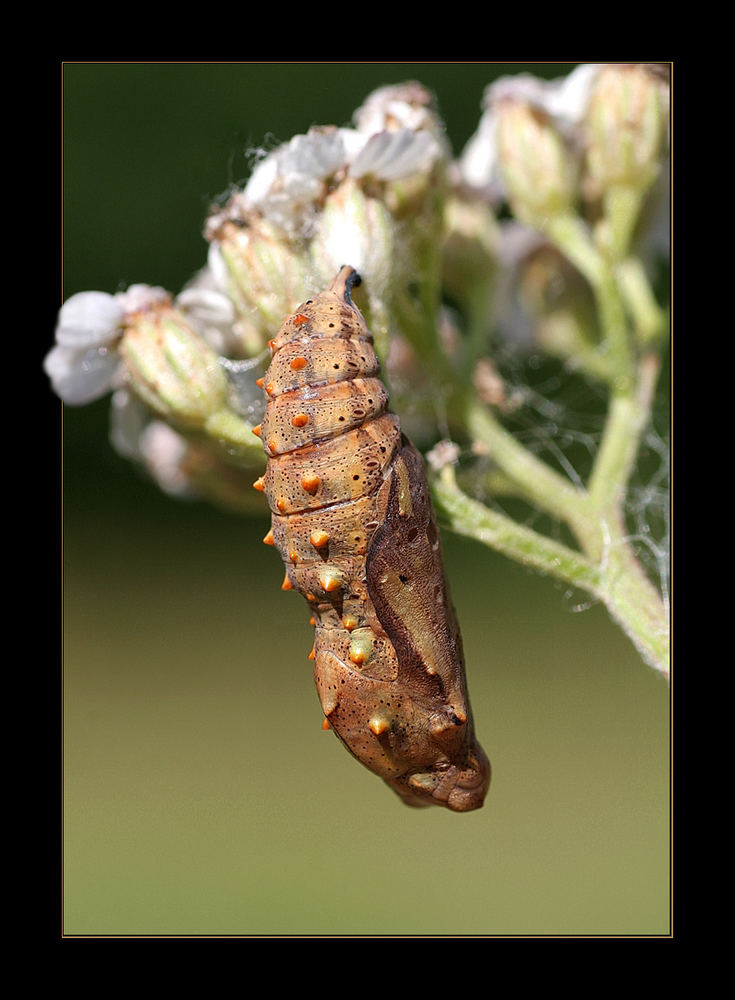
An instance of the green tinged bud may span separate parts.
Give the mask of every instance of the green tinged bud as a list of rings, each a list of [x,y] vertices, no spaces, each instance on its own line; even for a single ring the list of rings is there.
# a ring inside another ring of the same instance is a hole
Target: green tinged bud
[[[118,349],[126,367],[126,376],[130,389],[157,414],[175,423],[194,428],[202,427],[210,416],[225,406],[227,383],[216,353],[187,326],[179,312],[170,306],[133,314],[127,318],[127,327]]]
[[[241,220],[226,220],[213,232],[209,234],[213,246],[226,266],[229,292],[234,304],[243,331],[246,353],[256,355],[263,350],[288,313],[304,298],[304,291],[308,286],[308,262],[305,255],[280,229],[253,213]]]
[[[543,228],[549,217],[569,214],[573,211],[577,192],[577,176],[576,165],[561,136],[543,111],[521,100],[509,98],[498,103],[497,114],[497,136],[499,161],[513,210],[517,218],[536,228]]]
[[[389,212],[381,200],[368,196],[357,181],[347,177],[326,199],[319,220],[319,227],[310,246],[311,257],[316,269],[319,282],[327,285],[343,260],[347,260],[358,270],[366,284],[379,294],[388,291],[393,264],[396,236],[396,226]]]
[[[343,263],[348,262],[359,272],[363,280],[362,290],[367,299],[367,310],[378,353],[385,356],[390,325],[389,315],[393,281],[397,270],[397,225],[382,200],[366,194],[359,182],[347,177],[327,198],[319,218],[319,226],[309,249],[318,286],[325,287]]]
[[[666,131],[668,107],[668,86],[644,65],[606,66],[599,75],[590,98],[585,122],[587,139],[587,168],[590,182],[601,192],[612,186],[620,185],[641,190],[648,189],[659,171]]]
[[[644,65],[606,66],[598,76],[588,107],[585,124],[587,149],[587,175],[584,181],[588,196],[601,202],[602,213],[595,227],[595,237],[598,245],[611,260],[621,262],[628,253],[644,200],[660,170],[667,130],[668,84]]]

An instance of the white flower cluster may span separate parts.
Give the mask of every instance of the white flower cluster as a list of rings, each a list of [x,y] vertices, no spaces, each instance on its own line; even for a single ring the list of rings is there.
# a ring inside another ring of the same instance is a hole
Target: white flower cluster
[[[428,169],[446,150],[428,94],[418,83],[383,88],[373,93],[355,115],[356,128],[312,128],[308,133],[296,136],[258,163],[245,188],[231,200],[227,212],[255,212],[288,236],[303,235],[314,225],[315,205],[324,197],[329,185],[337,177],[367,178],[391,182]],[[54,346],[43,363],[55,391],[67,405],[83,405],[101,397],[121,384],[121,362],[116,348],[130,315],[168,298],[164,290],[136,284],[124,292],[112,295],[96,291],[78,293],[65,302],[59,313]],[[176,298],[176,305],[186,319],[214,350],[226,357],[238,348],[235,307],[228,293],[228,275],[217,246],[212,244],[206,265]],[[218,224],[214,216],[209,226]]]
[[[365,178],[369,176],[381,181],[396,181],[416,173],[428,172],[436,161],[446,154],[446,148],[426,91],[418,83],[381,88],[372,94],[354,116],[356,128],[316,127],[280,146],[257,165],[240,197],[243,210],[254,210],[289,235],[309,236],[313,221],[313,205],[325,196],[328,184],[338,177]]]
[[[271,336],[269,332],[301,299],[320,290],[346,261],[362,273],[374,324],[378,313],[385,317],[390,284],[400,272],[398,261],[414,260],[413,248],[403,246],[413,237],[411,227],[403,227],[399,237],[393,211],[412,197],[417,199],[407,211],[420,230],[422,192],[429,203],[433,171],[442,172],[449,162],[449,150],[431,93],[417,82],[377,89],[354,114],[354,127],[316,126],[277,147],[256,165],[245,187],[230,194],[226,202],[211,212],[204,233],[210,244],[206,267],[185,295],[193,323],[210,309],[199,289],[215,289],[233,300],[236,315],[231,329],[241,357],[256,354]]]

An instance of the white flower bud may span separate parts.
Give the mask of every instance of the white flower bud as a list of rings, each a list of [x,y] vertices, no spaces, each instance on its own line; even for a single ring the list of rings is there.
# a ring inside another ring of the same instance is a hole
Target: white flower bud
[[[109,345],[121,335],[125,313],[125,309],[117,297],[102,292],[88,291],[73,295],[63,304],[59,312],[55,336],[58,345],[79,350]]]
[[[100,397],[110,390],[121,365],[114,346],[121,335],[125,314],[123,306],[116,297],[102,292],[88,291],[71,296],[60,308],[55,334],[56,344],[44,359],[44,369],[51,381],[54,391],[68,405],[84,405]]]
[[[140,437],[139,443],[141,460],[159,487],[165,492],[179,498],[194,498],[199,494],[193,487],[186,472],[186,460],[189,449],[189,442],[161,420],[152,420],[146,427]]]
[[[140,449],[140,438],[151,418],[148,410],[126,389],[118,389],[111,395],[110,426],[109,434],[111,443],[116,452],[124,458],[137,462],[141,460]]]
[[[497,124],[494,114],[486,112],[482,116],[476,131],[467,143],[457,162],[459,177],[462,183],[472,188],[489,190],[499,184],[499,173],[497,153],[496,128]]]
[[[51,381],[54,390],[66,405],[85,405],[103,396],[113,388],[121,367],[116,348],[123,331],[126,310],[122,296],[95,291],[76,293],[64,303],[59,312],[55,335],[56,343],[44,360],[44,369]]]
[[[81,292],[70,297],[60,308],[55,334],[56,344],[44,359],[44,369],[51,380],[54,391],[68,405],[84,405],[96,400],[112,390],[121,379],[122,366],[118,352],[119,342],[131,314],[155,308],[170,299],[164,289],[138,284],[114,295],[95,291]]]
[[[171,295],[161,287],[138,283],[130,286],[123,292],[117,293],[115,297],[123,307],[127,316],[136,313],[157,309],[170,303]]]
[[[317,273],[316,278],[318,284],[327,284],[344,263],[349,263],[361,274],[369,294],[387,298],[389,290],[395,245],[395,224],[381,200],[367,196],[356,181],[348,178],[328,196],[321,214],[319,228],[311,244],[311,257]]]
[[[380,180],[393,181],[401,179],[415,173],[429,173],[434,164],[442,155],[442,148],[434,136],[428,132],[414,132],[409,129],[403,128],[396,131],[384,131],[371,136],[350,165],[349,172],[352,177],[359,178],[370,175]]]
[[[585,120],[587,140],[587,165],[590,177],[597,189],[601,191],[613,186],[620,185],[646,191],[659,172],[664,152],[664,142],[667,134],[668,86],[644,65],[606,66],[596,78]]]
[[[209,251],[209,267],[220,283],[227,282],[227,289],[237,317],[233,331],[240,345],[239,354],[254,356],[260,353],[288,313],[303,299],[308,286],[308,260],[304,251],[290,240],[277,226],[253,213],[245,223],[227,222],[219,228]]]
[[[101,397],[112,389],[120,368],[120,360],[115,350],[103,346],[79,350],[56,344],[47,355],[44,361],[44,369],[51,381],[54,391],[65,404],[72,406],[85,405]]]
[[[577,178],[576,163],[568,150],[560,133],[546,113],[529,104],[512,98],[499,104],[497,108],[497,136],[499,161],[513,211],[517,218],[539,228],[544,228],[547,218],[572,212],[577,190]]]
[[[352,117],[359,132],[370,135],[386,130],[396,130],[402,128],[407,128],[413,131],[426,130],[432,131],[441,130],[441,123],[435,109],[435,102],[431,93],[421,83],[410,81],[405,83],[377,88],[365,100]]]
[[[226,378],[215,352],[185,324],[180,313],[172,308],[164,308],[139,314],[132,318],[120,345],[120,352],[126,365],[126,376],[131,390],[156,413],[175,422],[194,427],[203,426],[207,418],[224,407],[227,387]]]
[[[600,72],[603,68],[603,64],[591,63],[580,65],[567,76],[550,82],[548,86],[545,109],[556,121],[561,128],[576,127],[582,122],[586,113],[591,93]]]
[[[316,204],[326,193],[329,180],[346,166],[347,151],[342,129],[330,128],[312,128],[306,135],[297,135],[270,154],[255,168],[241,196],[247,208],[257,210],[272,224],[290,236],[308,236],[313,227]]]
[[[241,346],[236,328],[236,316],[234,304],[219,284],[211,269],[207,267],[200,270],[194,278],[176,298],[176,305],[191,326],[220,356],[237,356]]]
[[[582,64],[565,77],[548,81],[526,74],[501,77],[486,88],[483,98],[483,112],[477,130],[468,142],[458,161],[459,172],[463,181],[472,187],[486,190],[496,198],[502,195],[503,181],[498,155],[498,109],[503,102],[517,101],[535,109],[547,117],[565,140],[571,140],[586,112],[591,90],[601,68],[600,64]]]

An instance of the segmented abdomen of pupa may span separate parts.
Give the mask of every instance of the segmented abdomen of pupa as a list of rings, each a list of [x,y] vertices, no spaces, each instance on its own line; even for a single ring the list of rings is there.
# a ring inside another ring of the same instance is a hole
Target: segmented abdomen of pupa
[[[255,485],[266,494],[272,513],[272,527],[265,540],[279,549],[287,569],[282,588],[298,590],[311,605],[315,636],[312,654],[316,686],[327,723],[353,755],[382,778],[409,804],[437,803],[462,812],[481,806],[489,778],[487,759],[474,738],[466,689],[461,641],[445,583],[439,542],[422,460],[401,433],[398,417],[391,413],[371,335],[350,291],[361,279],[351,267],[343,267],[327,290],[307,301],[288,317],[271,343],[272,360],[262,382],[268,403],[258,432],[268,459],[265,475]]]

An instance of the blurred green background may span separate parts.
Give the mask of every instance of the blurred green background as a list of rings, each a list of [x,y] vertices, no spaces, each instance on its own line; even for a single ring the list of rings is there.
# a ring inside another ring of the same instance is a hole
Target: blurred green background
[[[64,791],[63,931],[68,935],[425,935],[666,935],[669,931],[669,703],[667,686],[648,669],[599,606],[574,614],[563,590],[476,544],[445,534],[445,559],[464,635],[477,731],[493,763],[493,781],[484,809],[468,815],[408,808],[324,732],[308,654],[312,632],[302,598],[281,592],[282,568],[275,551],[262,545],[268,515],[248,519],[167,498],[112,451],[107,439],[109,402],[63,411]],[[205,261],[202,221],[213,198],[248,175],[246,149],[285,140],[315,124],[342,124],[375,86],[416,78],[435,91],[456,153],[476,128],[483,87],[502,73],[529,71],[549,77],[566,73],[573,64],[84,64],[63,65],[63,295],[92,288],[112,292],[138,281],[178,290]]]

